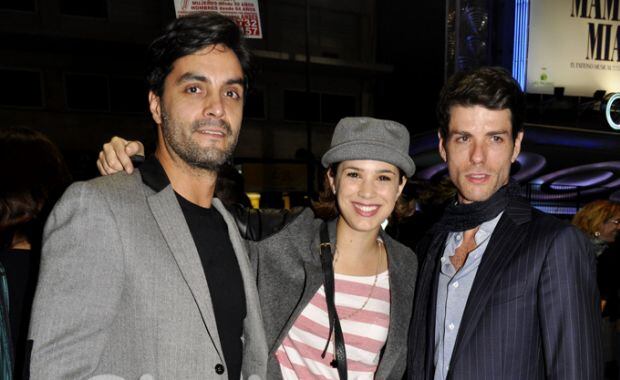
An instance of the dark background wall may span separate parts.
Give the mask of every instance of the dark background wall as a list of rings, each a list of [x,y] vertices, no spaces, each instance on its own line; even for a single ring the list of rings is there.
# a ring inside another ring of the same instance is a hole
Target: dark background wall
[[[436,128],[434,109],[439,91],[444,82],[445,5],[444,1],[384,1],[377,4],[378,23],[377,32],[378,36],[377,55],[379,61],[394,65],[394,73],[378,85],[376,113],[378,117],[391,118],[399,121],[408,126],[412,134]]]
[[[499,65],[511,70],[512,60],[515,0],[380,1],[376,0],[260,0],[259,4],[264,38],[248,41],[256,56],[259,70],[256,82],[246,102],[244,123],[235,158],[253,190],[300,191],[316,189],[320,173],[318,159],[328,146],[334,125],[343,116],[359,115],[393,119],[406,124],[414,138],[412,150],[419,168],[437,163],[436,144],[432,137],[436,128],[435,105],[445,78],[456,70],[478,65]],[[146,92],[143,82],[144,54],[149,42],[175,17],[172,0],[34,0],[12,1],[0,0],[0,128],[10,125],[24,125],[43,131],[59,145],[67,157],[77,180],[96,176],[94,161],[102,144],[114,135],[146,141],[153,141],[153,125],[146,108]],[[594,99],[561,98],[535,95],[529,96],[528,121],[532,123],[602,131],[614,139],[598,113],[582,106]],[[599,144],[583,143],[592,152],[570,156],[570,149],[558,148],[558,141],[575,147],[574,137],[562,137],[562,129],[553,129],[546,138],[526,143],[545,153],[552,168],[590,162],[597,157],[615,157],[613,149]],[[457,13],[461,24],[456,27]]]

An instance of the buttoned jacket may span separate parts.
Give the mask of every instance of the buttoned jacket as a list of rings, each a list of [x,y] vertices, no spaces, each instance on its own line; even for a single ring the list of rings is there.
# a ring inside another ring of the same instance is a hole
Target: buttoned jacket
[[[156,191],[142,181],[144,172],[132,175],[121,173],[75,184],[68,189],[52,212],[45,229],[39,282],[34,301],[29,337],[33,340],[31,363],[31,379],[82,379],[97,376],[113,375],[130,380],[149,374],[155,379],[228,379],[226,368],[207,281],[196,247],[173,189],[169,183]],[[223,217],[228,227],[228,236],[239,264],[245,294],[247,315],[244,321],[242,377],[254,379],[266,377],[267,349],[255,280],[247,254],[247,243],[240,237],[234,220],[218,199],[213,199],[213,205]]]

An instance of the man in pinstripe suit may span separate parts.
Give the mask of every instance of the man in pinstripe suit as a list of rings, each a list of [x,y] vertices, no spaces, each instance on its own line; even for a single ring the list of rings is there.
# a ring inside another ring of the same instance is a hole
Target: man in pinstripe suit
[[[587,238],[570,225],[536,210],[518,196],[518,186],[509,180],[511,165],[519,154],[523,137],[522,121],[525,104],[524,95],[518,84],[505,70],[498,68],[481,68],[473,71],[455,74],[442,90],[439,103],[439,153],[448,166],[450,178],[458,190],[457,200],[447,207],[445,215],[418,247],[417,252],[424,258],[417,285],[413,319],[410,331],[408,379],[477,379],[602,379],[600,329],[594,255]]]

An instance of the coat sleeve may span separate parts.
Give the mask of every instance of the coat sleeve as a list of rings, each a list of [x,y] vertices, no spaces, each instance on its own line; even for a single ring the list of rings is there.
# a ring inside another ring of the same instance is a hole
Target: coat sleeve
[[[74,379],[90,377],[97,366],[108,337],[109,327],[115,316],[123,286],[123,252],[117,226],[110,208],[98,190],[90,183],[77,183],[70,187],[52,211],[45,227],[39,280],[33,305],[29,336],[33,343],[30,365],[31,379]]]
[[[601,317],[599,310],[599,298],[597,289],[595,256],[588,240],[578,230],[568,226],[559,232],[552,242],[546,256],[541,273],[538,291],[538,307],[540,318],[547,379],[575,380],[602,379]]]

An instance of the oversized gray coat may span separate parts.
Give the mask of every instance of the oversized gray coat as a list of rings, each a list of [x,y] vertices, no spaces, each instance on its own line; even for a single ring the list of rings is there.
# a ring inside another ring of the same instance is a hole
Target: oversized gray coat
[[[319,229],[322,221],[314,218],[312,210],[306,210],[280,232],[262,241],[250,244],[251,260],[256,272],[263,316],[269,348],[268,379],[281,379],[281,373],[275,352],[298,317],[323,283],[323,276],[319,253]],[[413,252],[381,231],[388,257],[388,264],[390,287],[390,322],[387,341],[383,351],[375,378],[380,379],[401,379],[405,370],[407,346],[407,338],[412,308],[417,269],[417,260]],[[336,232],[336,222],[327,223],[331,242],[335,244]]]
[[[98,375],[114,375],[130,380],[149,374],[155,379],[228,379],[227,371],[218,374],[214,367],[225,364],[205,274],[190,232],[173,190],[169,184],[158,193],[143,183],[141,175],[119,174],[72,185],[55,207],[46,225],[39,282],[33,306],[30,336],[34,343],[31,360],[31,379],[83,379]],[[267,350],[254,276],[247,256],[247,244],[240,237],[233,219],[218,200],[214,198],[213,205],[224,217],[242,275],[246,301],[247,316],[244,322],[242,376],[247,379],[253,374],[265,379]]]

